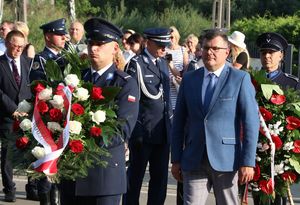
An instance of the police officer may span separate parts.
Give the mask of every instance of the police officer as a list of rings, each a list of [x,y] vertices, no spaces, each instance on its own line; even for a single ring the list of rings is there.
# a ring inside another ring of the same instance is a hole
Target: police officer
[[[45,65],[47,60],[54,60],[60,66],[62,73],[67,63],[60,53],[64,47],[66,38],[65,37],[66,32],[65,19],[59,19],[45,24],[39,27],[43,30],[45,45],[44,50],[38,54],[36,54],[32,63],[29,77],[30,81],[37,80],[46,80],[47,75],[45,69]],[[48,181],[46,177],[45,178],[39,179],[37,183],[33,180],[29,180],[28,185],[27,183],[26,188],[27,196],[34,192],[35,187],[37,186],[40,203],[42,205],[55,205],[60,204],[60,198],[58,189],[57,184],[53,184]]]
[[[45,80],[47,75],[46,74],[45,67],[46,61],[50,59],[56,61],[59,66],[62,72],[66,66],[67,62],[63,57],[61,53],[62,49],[65,47],[66,37],[65,35],[67,34],[66,30],[65,19],[59,19],[45,24],[39,27],[43,30],[45,45],[45,47],[43,51],[36,55],[35,55],[30,74],[30,79],[31,81],[36,80]]]
[[[170,30],[165,28],[152,28],[144,30],[144,34],[147,40],[147,45],[140,55],[132,58],[127,68],[127,72],[137,80],[140,90],[140,108],[137,123],[129,141],[129,148],[130,152],[128,172],[128,190],[123,199],[124,204],[129,205],[134,205],[139,204],[139,198],[141,187],[147,164],[149,163],[149,167],[150,177],[148,193],[148,205],[161,205],[165,202],[168,174],[170,132],[172,113],[172,109],[170,105],[169,91],[170,87],[169,74],[167,62],[164,58],[166,46],[170,43]]]
[[[271,32],[267,32],[262,34],[257,38],[256,43],[260,50],[260,56],[262,67],[266,72],[266,76],[272,81],[286,89],[289,88],[293,88],[299,90],[300,86],[298,78],[290,74],[284,73],[282,70],[282,61],[284,57],[284,52],[288,46],[287,40],[280,34]],[[287,197],[282,197],[276,194],[274,203],[269,204],[276,205],[287,205]],[[254,205],[260,205],[260,201],[258,197],[254,196]]]
[[[122,36],[122,32],[119,28],[103,19],[93,18],[85,22],[84,27],[86,32],[86,36],[88,47],[88,53],[91,63],[91,67],[83,71],[83,80],[92,82],[94,85],[102,87],[111,86],[116,86],[122,88],[116,99],[118,106],[117,114],[118,118],[125,121],[121,128],[122,136],[114,136],[110,145],[106,148],[112,156],[104,159],[109,163],[106,168],[97,166],[89,170],[87,178],[78,179],[74,182],[70,181],[63,181],[61,185],[62,197],[61,199],[62,205],[82,205],[86,204],[91,205],[120,205],[121,195],[126,192],[126,179],[125,156],[125,148],[124,141],[127,141],[135,125],[138,113],[138,87],[136,81],[129,75],[121,71],[117,70],[116,66],[113,62],[113,57],[119,49],[118,42]],[[105,146],[102,141],[101,146]]]
[[[274,82],[280,85],[284,88],[289,88],[300,89],[299,79],[294,76],[290,74],[284,73],[282,70],[282,61],[284,57],[284,52],[288,46],[287,40],[281,35],[277,33],[269,32],[268,33],[264,33],[259,36],[256,41],[256,45],[260,48],[260,56],[262,67],[266,72],[267,77]]]

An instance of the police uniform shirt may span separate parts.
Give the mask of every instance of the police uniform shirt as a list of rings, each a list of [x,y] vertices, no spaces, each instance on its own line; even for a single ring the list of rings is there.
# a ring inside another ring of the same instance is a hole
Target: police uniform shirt
[[[95,68],[91,68],[91,71],[92,75],[96,72],[98,72],[99,76],[102,76],[103,74],[104,73],[111,67],[113,63],[111,63],[101,69],[99,70],[93,69]]]
[[[267,77],[273,82],[281,86],[285,89],[289,88],[293,88],[297,90],[300,90],[300,86],[299,79],[296,77],[292,75],[285,73],[280,69],[277,70],[267,74]]]

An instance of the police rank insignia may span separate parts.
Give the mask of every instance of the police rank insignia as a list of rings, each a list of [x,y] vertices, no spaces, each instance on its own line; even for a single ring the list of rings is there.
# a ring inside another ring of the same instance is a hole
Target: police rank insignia
[[[36,70],[40,68],[40,63],[38,62],[33,62],[32,69],[32,70]]]

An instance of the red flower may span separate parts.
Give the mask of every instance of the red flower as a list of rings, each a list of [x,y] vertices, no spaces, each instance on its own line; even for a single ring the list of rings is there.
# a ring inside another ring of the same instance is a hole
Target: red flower
[[[18,138],[16,141],[16,147],[19,149],[23,149],[27,146],[29,142],[29,138],[26,136],[25,136]]]
[[[294,144],[293,152],[296,153],[300,153],[300,140],[295,140],[293,146]]]
[[[272,113],[265,108],[263,107],[259,107],[259,110],[265,121],[268,121],[272,119],[273,117]]]
[[[63,91],[64,85],[59,84],[56,89],[55,94],[56,95],[63,95]]]
[[[258,181],[260,177],[260,173],[261,173],[259,165],[256,163],[256,165],[254,169],[255,173],[253,179],[253,181]]]
[[[294,172],[290,171],[288,171],[284,172],[281,176],[281,177],[284,181],[288,181],[292,183],[294,183],[296,181],[297,177],[297,176]]]
[[[13,131],[16,132],[20,129],[19,124],[20,126],[20,121],[16,120],[15,120],[13,124]]]
[[[101,128],[94,126],[90,128],[90,135],[93,137],[97,137],[101,136],[102,132]]]
[[[275,135],[273,135],[271,136],[273,143],[274,141],[275,147],[276,150],[282,149],[281,148],[283,144],[283,143],[279,136]]]
[[[85,111],[83,106],[77,103],[73,103],[71,108],[74,114],[76,115],[80,115],[84,114],[84,110]]]
[[[92,89],[91,98],[95,100],[101,100],[106,98],[102,95],[102,88],[94,86]]]
[[[46,88],[45,87],[43,84],[39,83],[34,87],[34,92],[37,94]]]
[[[261,191],[269,195],[271,195],[273,192],[272,184],[272,180],[270,179],[268,180],[263,180],[259,181],[259,186],[261,189]]]
[[[48,112],[49,108],[46,102],[42,101],[39,101],[37,105],[38,109],[41,114],[43,114],[47,112]]]
[[[61,110],[56,108],[51,108],[53,109],[50,109],[49,113],[51,121],[53,121],[57,122],[61,121],[63,116]]]
[[[277,105],[282,105],[284,102],[285,104],[286,98],[284,95],[277,94],[273,94],[271,97],[270,101],[274,104]]]
[[[296,129],[300,127],[300,119],[297,118],[293,116],[288,116],[286,119],[286,120],[288,124],[287,123],[286,127],[288,130],[292,130]]]
[[[81,153],[83,150],[83,145],[81,140],[70,140],[69,143],[70,148],[73,153]]]

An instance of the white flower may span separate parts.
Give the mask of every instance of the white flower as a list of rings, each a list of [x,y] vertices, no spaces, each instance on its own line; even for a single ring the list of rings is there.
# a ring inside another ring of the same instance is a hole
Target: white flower
[[[293,146],[294,143],[292,142],[288,142],[285,144],[284,145],[282,149],[285,150],[290,150],[294,148],[294,144]]]
[[[261,159],[258,155],[256,158],[256,161],[260,162],[261,160]]]
[[[42,147],[37,146],[33,148],[31,152],[34,156],[35,157],[38,159],[40,159],[44,157],[45,155],[45,149]]]
[[[47,123],[47,127],[51,132],[55,133],[53,132],[60,132],[64,129],[60,126],[60,124],[56,122],[49,122]]]
[[[279,135],[280,133],[281,132],[282,132],[284,128],[281,126],[280,128],[281,122],[279,121],[277,121],[276,124],[270,124],[268,125],[269,129],[271,135]]]
[[[100,123],[105,121],[106,119],[106,112],[101,110],[96,111],[95,113],[91,112],[89,114],[91,115],[92,119],[92,121],[98,124],[99,125]]]
[[[274,175],[276,176],[276,175],[284,173],[284,163],[282,162],[279,164],[275,164],[274,167],[274,171],[275,171]]]
[[[32,108],[32,104],[26,101],[26,100],[22,100],[24,101],[21,101],[18,105],[17,111],[19,112],[23,112],[27,113],[30,112]]]
[[[257,151],[263,152],[269,149],[271,147],[269,145],[265,143],[266,144],[259,143],[258,142],[257,147],[259,150]]]
[[[47,88],[45,89],[44,89],[40,92],[38,97],[40,101],[41,100],[45,100],[43,101],[50,100],[52,96],[52,88]]]
[[[77,87],[77,86],[79,83],[80,82],[77,75],[73,74],[70,74],[66,76],[64,80],[67,86],[68,85],[69,85],[73,87]]]
[[[69,124],[70,128],[69,129],[70,133],[76,134],[80,134],[82,128],[82,124],[80,122],[76,121],[70,121]]]
[[[20,128],[24,131],[30,130],[32,126],[32,122],[28,119],[24,119],[20,124],[20,126],[19,124]]]
[[[63,108],[64,104],[64,101],[62,96],[60,95],[54,95],[53,98],[53,100],[50,100],[50,102],[54,108],[60,109]]]
[[[89,95],[88,90],[84,88],[78,88],[77,87],[76,92],[73,93],[74,98],[75,97],[80,101],[84,101],[88,99]]]

